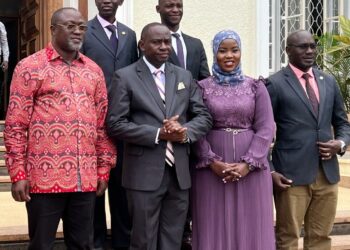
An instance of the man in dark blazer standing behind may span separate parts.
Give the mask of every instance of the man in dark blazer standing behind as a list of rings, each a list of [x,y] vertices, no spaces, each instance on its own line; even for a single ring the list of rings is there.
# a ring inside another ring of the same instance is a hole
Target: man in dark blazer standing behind
[[[277,130],[276,139],[272,155],[272,176],[274,184],[274,194],[276,210],[276,241],[278,250],[297,249],[300,232],[303,221],[305,230],[304,243],[304,249],[310,249],[327,250],[331,249],[331,240],[329,236],[332,229],[336,211],[339,174],[339,166],[337,158],[337,154],[343,155],[350,140],[350,127],[344,107],[343,101],[337,84],[334,78],[317,69],[312,67],[315,61],[316,51],[316,44],[312,35],[307,31],[301,30],[290,34],[287,39],[286,51],[289,59],[289,65],[268,78],[267,87],[271,98]]]
[[[112,81],[112,75],[117,70],[133,63],[138,59],[136,36],[134,31],[116,20],[116,14],[118,6],[122,5],[123,0],[94,0],[99,12],[97,16],[88,22],[88,26],[81,52],[96,62],[103,70],[106,81],[108,92],[110,92]],[[123,143],[119,141],[114,144],[117,146],[118,158],[116,167],[111,169],[108,191],[110,211],[111,216],[112,246],[115,249],[127,249],[129,245],[131,223],[129,218],[125,191],[121,184],[122,157]],[[107,232],[105,206],[105,196],[97,198],[96,202],[94,224],[94,238],[95,248],[103,248]]]
[[[210,73],[208,67],[207,59],[204,48],[202,42],[198,39],[185,34],[181,32],[180,28],[180,24],[183,14],[183,0],[159,0],[155,10],[160,14],[161,19],[161,23],[168,27],[171,33],[172,37],[172,45],[173,49],[171,53],[169,58],[169,62],[186,69],[192,73],[193,78],[197,80],[201,80],[210,76]]]
[[[171,49],[171,35],[167,27],[158,23],[152,23],[145,26],[142,31],[139,46],[144,56],[135,63],[116,72],[109,98],[109,108],[107,121],[108,133],[113,138],[121,138],[124,142],[124,154],[122,182],[127,191],[129,210],[133,220],[130,250],[180,250],[181,242],[188,206],[188,197],[191,184],[189,165],[190,142],[194,142],[207,133],[212,124],[211,117],[203,103],[199,88],[188,71],[167,62]]]

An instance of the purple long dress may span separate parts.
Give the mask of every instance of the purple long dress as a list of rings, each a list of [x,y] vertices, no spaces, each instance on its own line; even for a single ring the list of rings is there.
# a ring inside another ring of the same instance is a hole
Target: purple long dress
[[[275,250],[275,243],[273,221],[272,182],[267,159],[268,150],[272,140],[274,131],[274,123],[270,99],[263,82],[247,77],[243,83],[235,86],[223,86],[215,83],[214,77],[210,77],[198,83],[203,90],[203,98],[213,118],[213,129],[195,145],[195,151],[199,159],[193,172],[192,202],[193,236],[193,250]],[[244,161],[256,167],[254,170],[238,181],[225,184],[208,166],[214,160],[220,160],[230,163]],[[247,129],[237,134],[222,130],[224,128]]]

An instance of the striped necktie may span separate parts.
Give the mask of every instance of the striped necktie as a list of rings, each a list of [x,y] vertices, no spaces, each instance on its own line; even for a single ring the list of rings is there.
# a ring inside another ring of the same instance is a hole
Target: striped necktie
[[[162,70],[155,70],[153,73],[155,82],[161,98],[165,108],[165,86],[164,81],[163,74]],[[174,166],[175,162],[174,154],[173,150],[173,146],[171,142],[167,140],[166,155],[165,160],[168,165],[170,166]]]

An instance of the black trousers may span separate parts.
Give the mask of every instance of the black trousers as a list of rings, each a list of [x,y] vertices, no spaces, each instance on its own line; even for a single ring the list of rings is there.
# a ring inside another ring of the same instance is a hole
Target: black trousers
[[[108,195],[111,220],[111,244],[113,248],[128,248],[130,244],[131,221],[128,210],[128,204],[125,190],[122,186],[122,165],[123,143],[118,141],[117,145],[118,159],[117,166],[111,169],[108,187]],[[96,202],[94,218],[94,245],[96,248],[100,247],[104,247],[107,230],[106,220],[105,203],[105,195],[96,198]]]
[[[45,250],[52,249],[54,244],[56,234],[60,219],[63,221],[63,226],[64,240],[68,250],[80,249],[93,249],[93,214],[96,196],[95,192],[75,192],[77,193],[39,194],[31,194],[31,200],[26,203],[28,218],[29,235],[30,241],[28,249],[31,250]]]

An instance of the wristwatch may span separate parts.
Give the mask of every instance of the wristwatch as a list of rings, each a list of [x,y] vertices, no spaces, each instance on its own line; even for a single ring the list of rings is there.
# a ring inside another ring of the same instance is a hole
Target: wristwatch
[[[340,140],[339,140],[341,144],[340,154],[341,154],[345,153],[346,149],[346,145],[344,141]]]

